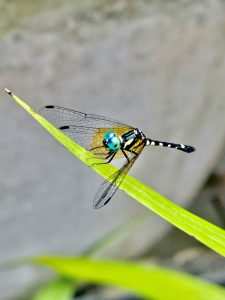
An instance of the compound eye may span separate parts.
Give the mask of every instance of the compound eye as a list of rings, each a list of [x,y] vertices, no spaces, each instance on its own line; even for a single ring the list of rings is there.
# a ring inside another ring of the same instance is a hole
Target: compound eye
[[[103,140],[103,145],[106,147],[104,148],[108,148],[108,141],[107,140]]]
[[[104,135],[103,144],[105,147],[107,149],[114,152],[119,150],[120,148],[120,142],[119,138],[115,136],[115,133],[111,131],[112,132],[108,132]]]
[[[117,137],[114,137],[111,142],[112,142],[112,147],[114,151],[119,150],[120,146],[120,145],[119,141]]]
[[[114,136],[115,138],[115,133],[112,131],[107,132],[104,136],[104,140],[108,140],[113,138]]]

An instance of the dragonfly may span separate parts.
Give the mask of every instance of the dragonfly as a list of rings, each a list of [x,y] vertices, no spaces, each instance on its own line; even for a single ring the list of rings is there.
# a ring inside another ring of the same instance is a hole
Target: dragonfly
[[[41,108],[40,114],[66,135],[87,150],[93,153],[95,157],[103,160],[105,164],[109,163],[114,159],[125,158],[122,167],[101,184],[95,196],[93,203],[93,208],[98,208],[102,207],[108,203],[114,195],[129,171],[146,146],[158,146],[172,148],[188,153],[195,151],[194,147],[187,145],[161,141],[151,139],[146,137],[144,133],[137,128],[115,120],[101,116],[92,114],[88,114],[62,107],[53,105],[48,105]]]

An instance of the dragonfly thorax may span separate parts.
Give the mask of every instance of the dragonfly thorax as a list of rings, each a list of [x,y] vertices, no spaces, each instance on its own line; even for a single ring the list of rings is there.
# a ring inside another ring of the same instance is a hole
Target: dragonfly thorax
[[[120,138],[116,136],[114,131],[111,131],[107,132],[104,136],[103,143],[106,149],[110,150],[108,151],[116,152],[121,149],[121,142]]]
[[[94,207],[99,208],[107,204],[113,196],[123,181],[127,173],[131,168],[141,153],[145,146],[159,146],[173,148],[180,150],[187,153],[190,153],[196,150],[191,146],[181,144],[165,142],[151,139],[146,137],[143,132],[138,129],[120,122],[101,116],[84,113],[61,107],[52,105],[49,105],[42,108],[41,111],[42,116],[55,125],[60,130],[70,138],[86,149],[92,152],[96,158],[104,159],[106,161],[93,164],[94,165],[109,163],[115,158],[122,158],[126,159],[121,168],[114,173],[106,180],[102,184],[96,194],[94,201]],[[14,98],[10,91],[6,90],[8,94],[9,94]]]

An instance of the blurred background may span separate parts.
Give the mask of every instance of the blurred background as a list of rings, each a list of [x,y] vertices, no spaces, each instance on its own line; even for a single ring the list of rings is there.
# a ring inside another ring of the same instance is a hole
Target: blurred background
[[[198,150],[192,154],[154,147],[145,149],[130,173],[146,184],[174,202],[221,227],[225,226],[225,12],[225,1],[171,1],[119,0],[109,1],[99,0],[56,1],[0,0],[0,135],[1,139],[0,158],[0,264],[28,256],[46,253],[75,255],[80,253],[100,238],[140,215],[140,224],[127,236],[104,253],[107,257],[151,259],[163,265],[192,273],[225,285],[225,264],[222,258],[182,232],[172,227],[164,220],[150,212],[119,190],[108,205],[99,210],[92,210],[92,202],[97,189],[103,180],[62,147],[36,122],[4,93],[4,87],[10,89],[36,110],[45,105],[54,104],[84,112],[107,116],[140,128],[150,138],[193,145]],[[30,299],[27,295],[50,276],[49,272],[29,267],[25,267],[0,272],[0,292],[2,300]],[[122,299],[120,293],[116,296],[107,299]]]

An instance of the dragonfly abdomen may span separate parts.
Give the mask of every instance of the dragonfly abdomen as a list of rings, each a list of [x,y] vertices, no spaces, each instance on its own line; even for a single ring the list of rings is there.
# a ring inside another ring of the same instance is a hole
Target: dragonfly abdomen
[[[110,163],[115,158],[125,157],[126,161],[119,170],[114,173],[106,180],[101,185],[96,194],[94,201],[94,207],[99,208],[107,204],[113,196],[124,179],[126,175],[140,155],[145,146],[160,146],[174,148],[189,153],[195,150],[193,147],[185,145],[165,142],[148,139],[138,128],[101,116],[79,112],[70,109],[52,105],[49,105],[42,108],[41,111],[42,116],[44,117],[70,138],[86,149],[90,151],[97,157],[106,160],[102,163]],[[6,91],[11,95],[10,91],[6,90]]]
[[[160,146],[165,147],[172,148],[183,151],[183,152],[190,153],[196,150],[195,149],[195,148],[191,146],[182,144],[173,143],[161,141],[154,140],[147,138],[146,141],[146,146]]]

